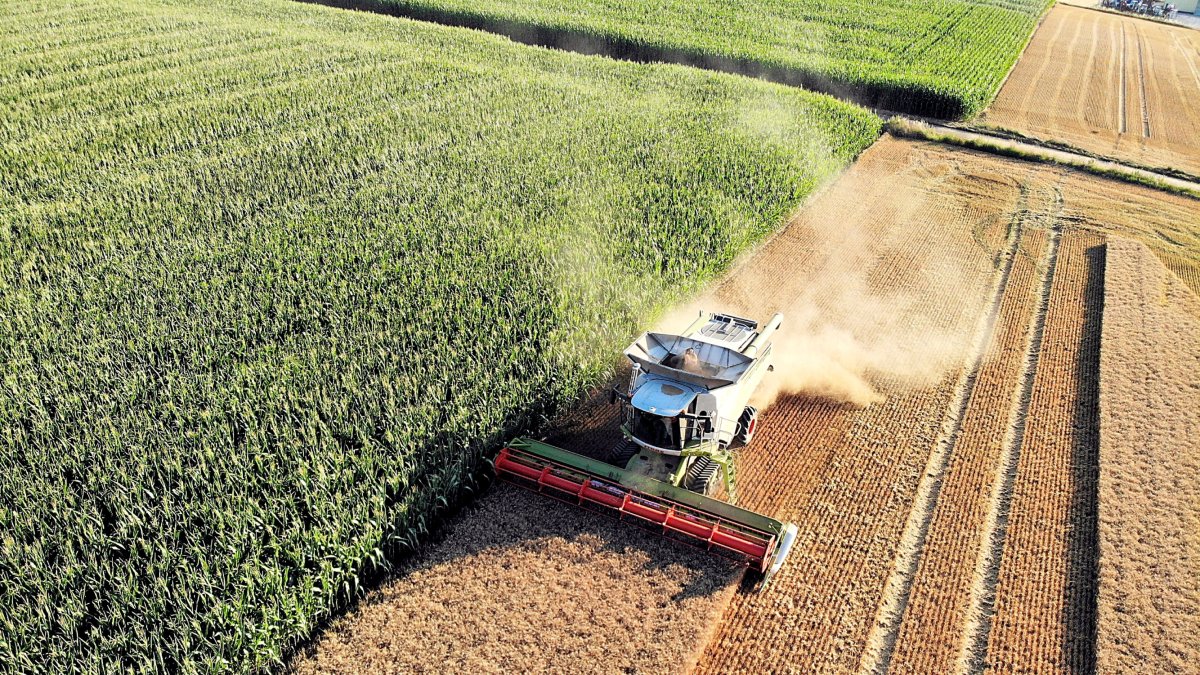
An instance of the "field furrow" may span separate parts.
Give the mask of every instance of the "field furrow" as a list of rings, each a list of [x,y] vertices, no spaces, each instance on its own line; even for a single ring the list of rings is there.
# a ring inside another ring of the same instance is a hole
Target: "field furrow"
[[[1096,552],[1096,453],[1098,438],[1097,397],[1099,346],[1098,330],[1103,298],[1103,238],[1091,233],[1068,229],[1063,235],[1049,299],[1044,331],[1012,493],[987,643],[986,666],[1000,672],[1056,673],[1066,671],[1085,674],[1094,671]]]
[[[1194,53],[1197,30],[1060,4],[1052,8],[1012,73],[989,108],[977,119],[986,126],[998,127],[1137,165],[1200,175],[1200,114],[1193,102],[1200,99],[1200,62]]]
[[[928,532],[923,545],[890,662],[890,672],[950,672],[956,668],[964,645],[964,632],[969,616],[972,590],[994,487],[999,478],[1001,456],[1013,438],[1014,395],[1020,385],[1046,252],[1046,232],[1026,226],[1004,293],[989,348],[961,422],[961,431],[953,445]],[[1031,215],[1041,213],[1051,205],[1045,197],[1030,202]]]
[[[1138,83],[1142,129],[1143,136],[1147,139],[1152,138],[1152,133],[1150,121],[1151,108],[1147,95],[1147,74],[1146,51],[1141,34],[1138,32],[1136,39],[1138,62]]]

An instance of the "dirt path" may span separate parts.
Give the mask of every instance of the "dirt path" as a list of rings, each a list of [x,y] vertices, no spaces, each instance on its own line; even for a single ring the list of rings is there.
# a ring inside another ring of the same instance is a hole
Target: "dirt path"
[[[1047,141],[1061,142],[1091,153],[1137,165],[1179,170],[1195,176],[1200,175],[1200,111],[1194,103],[1200,99],[1200,31],[1111,13],[1060,5],[1051,10],[990,108],[975,121],[980,124],[1006,129]]]

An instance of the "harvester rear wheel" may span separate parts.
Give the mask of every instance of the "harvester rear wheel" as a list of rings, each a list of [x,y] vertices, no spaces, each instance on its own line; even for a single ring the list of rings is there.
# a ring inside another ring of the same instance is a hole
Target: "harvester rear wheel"
[[[626,439],[613,448],[610,452],[608,463],[624,468],[628,465],[629,461],[639,452],[639,446],[631,440]]]
[[[716,475],[719,465],[708,457],[701,456],[696,458],[688,469],[685,480],[685,486],[688,490],[709,496],[715,491],[716,483]]]
[[[739,419],[736,441],[738,446],[743,447],[749,445],[753,438],[756,431],[758,411],[754,406],[747,406]]]

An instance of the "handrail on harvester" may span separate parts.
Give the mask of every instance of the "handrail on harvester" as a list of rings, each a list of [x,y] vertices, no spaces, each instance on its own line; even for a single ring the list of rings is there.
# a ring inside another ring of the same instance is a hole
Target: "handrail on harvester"
[[[795,538],[795,526],[611,465],[538,441],[519,437],[502,449],[495,461],[497,476],[543,492],[548,489],[560,496],[573,498],[579,505],[596,505],[616,513],[621,518],[629,516],[661,528],[663,533],[680,535],[707,548],[739,559],[764,574],[764,582],[780,568]]]

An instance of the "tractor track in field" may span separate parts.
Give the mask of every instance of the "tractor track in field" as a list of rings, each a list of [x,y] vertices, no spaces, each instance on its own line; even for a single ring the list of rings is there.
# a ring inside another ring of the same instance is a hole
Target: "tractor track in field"
[[[1139,81],[1141,101],[1141,110],[1143,126],[1143,134],[1145,138],[1152,138],[1151,134],[1150,115],[1146,84],[1146,80],[1144,50],[1143,40],[1140,32],[1135,31],[1137,35],[1138,59]]]
[[[1001,455],[985,528],[984,541],[977,564],[962,652],[959,661],[959,672],[983,673],[995,606],[996,589],[1005,542],[1014,483],[1024,440],[1027,420],[1046,327],[1052,285],[1057,267],[1062,234],[1061,218],[1064,206],[1062,194],[1056,187],[1054,209],[1046,226],[1048,241],[1046,260],[1036,307],[1031,320],[1020,387],[1015,391],[1010,417],[1011,427]]]
[[[1120,134],[1127,133],[1127,44],[1126,33],[1124,23],[1121,26],[1121,41],[1120,64],[1119,70],[1120,74],[1119,86],[1118,129]]]
[[[859,667],[860,672],[884,673],[888,671],[926,537],[929,530],[947,466],[962,429],[962,423],[994,332],[1000,306],[1017,256],[1024,229],[1023,219],[1028,205],[1028,192],[1022,187],[1018,206],[1010,225],[1005,247],[999,258],[1002,267],[996,277],[987,311],[981,314],[975,334],[969,360],[954,388],[954,392],[938,442],[928,459],[900,545],[893,568]]]

